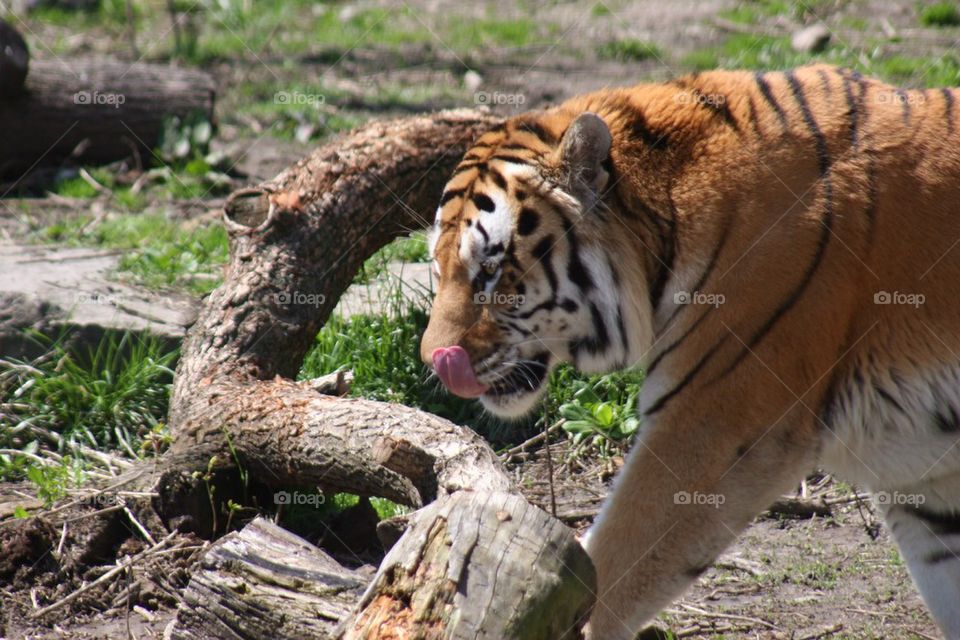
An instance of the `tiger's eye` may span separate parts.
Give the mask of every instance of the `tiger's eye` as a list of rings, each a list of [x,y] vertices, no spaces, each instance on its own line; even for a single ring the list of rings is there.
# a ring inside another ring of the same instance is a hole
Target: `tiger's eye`
[[[499,266],[496,261],[492,260],[488,260],[483,262],[481,266],[483,270],[486,274],[491,276],[495,274]]]

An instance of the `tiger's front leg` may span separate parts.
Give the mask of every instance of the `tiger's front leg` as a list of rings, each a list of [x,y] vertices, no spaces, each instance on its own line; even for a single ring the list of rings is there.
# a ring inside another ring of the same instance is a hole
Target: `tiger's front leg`
[[[586,632],[589,640],[629,640],[665,606],[682,594],[756,515],[813,469],[816,444],[815,418],[802,404],[768,421],[756,418],[758,412],[743,410],[743,395],[730,393],[726,405],[687,411],[679,397],[667,410],[648,418],[609,497],[585,544],[597,571],[597,600]]]

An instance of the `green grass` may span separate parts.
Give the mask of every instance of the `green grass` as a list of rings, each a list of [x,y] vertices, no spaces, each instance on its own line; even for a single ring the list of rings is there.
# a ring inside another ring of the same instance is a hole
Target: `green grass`
[[[824,62],[852,68],[895,84],[910,87],[935,87],[960,85],[960,57],[951,53],[939,58],[915,57],[883,53],[882,47],[862,50],[839,45],[829,47],[826,51],[815,54],[804,54],[793,51],[788,37],[757,36],[746,34],[734,34],[719,46],[693,52],[684,58],[683,64],[696,70],[706,70],[716,68],[770,70],[787,69],[814,62]]]
[[[921,25],[929,27],[950,27],[960,25],[960,13],[955,2],[935,2],[937,3],[921,7],[919,15],[919,21]]]
[[[62,435],[61,450],[71,441],[102,450],[120,449],[132,454],[139,448],[141,442],[158,431],[166,413],[173,366],[178,352],[168,350],[159,339],[126,333],[120,335],[109,332],[97,346],[78,353],[65,349],[61,341],[54,342],[38,336],[38,341],[49,349],[45,356],[33,362],[3,361],[0,365],[0,397],[5,399],[0,415],[0,447],[21,449],[29,453],[37,448],[39,443],[32,427]],[[16,457],[5,454],[0,457],[0,478],[11,478],[28,471],[30,467]]]
[[[198,294],[208,293],[220,283],[219,268],[227,262],[228,244],[226,232],[219,222],[194,223],[172,220],[161,212],[136,214],[117,214],[87,228],[90,218],[72,218],[39,230],[40,239],[69,244],[127,250],[120,259],[119,268],[120,274],[141,285],[153,288],[175,288]]]
[[[372,48],[394,49],[414,45],[430,45],[439,49],[450,49],[464,56],[483,46],[522,46],[530,43],[542,33],[553,33],[539,21],[532,18],[502,19],[491,17],[480,19],[463,19],[457,15],[428,26],[411,7],[403,6],[366,8],[357,11],[339,6],[301,2],[251,3],[247,12],[234,2],[227,11],[215,6],[193,16],[198,25],[197,36],[187,41],[179,54],[197,65],[237,57],[256,60],[272,53],[295,55],[318,50],[348,52],[355,49]],[[290,24],[298,24],[298,29],[289,29]]]
[[[737,4],[733,9],[725,10],[719,13],[720,17],[741,24],[757,24],[766,18],[789,13],[791,9],[791,4],[783,0],[748,0]]]
[[[633,62],[651,59],[661,59],[663,55],[662,51],[654,44],[634,39],[622,39],[605,43],[597,47],[597,53],[600,58],[615,60],[623,62]]]
[[[537,40],[543,28],[543,22],[528,18],[505,20],[487,18],[478,20],[452,20],[438,35],[443,44],[457,51],[469,54],[475,52],[478,48],[490,46],[511,47],[525,46]]]
[[[416,232],[407,237],[399,238],[377,251],[374,255],[367,259],[355,277],[354,282],[365,283],[382,276],[388,272],[388,267],[391,262],[417,262],[421,263],[429,261],[429,254],[425,232]]]

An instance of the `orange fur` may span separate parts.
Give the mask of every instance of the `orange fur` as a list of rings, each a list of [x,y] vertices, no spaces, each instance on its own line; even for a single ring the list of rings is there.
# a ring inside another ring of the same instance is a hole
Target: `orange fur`
[[[922,428],[929,415],[915,418],[932,472],[897,471],[887,458],[848,434],[862,426],[833,421],[840,403],[846,417],[867,415],[876,398],[853,381],[858,372],[873,371],[877,382],[892,375],[924,380],[960,363],[960,295],[955,294],[960,268],[960,153],[951,91],[905,91],[828,66],[812,66],[786,73],[708,72],[665,83],[603,91],[573,99],[551,110],[523,116],[480,138],[464,164],[495,166],[504,149],[528,162],[539,177],[542,219],[536,234],[513,237],[521,268],[505,270],[497,288],[512,292],[521,281],[547,286],[530,248],[543,236],[560,237],[565,229],[551,209],[573,218],[578,244],[563,248],[565,256],[594,243],[605,247],[620,278],[617,295],[639,320],[647,314],[652,334],[644,337],[639,360],[653,367],[640,400],[644,429],[587,545],[598,571],[598,602],[589,628],[592,639],[627,638],[692,581],[755,515],[817,465],[846,460],[836,471],[879,491],[905,486],[939,496],[960,487],[960,460],[948,454],[952,442]],[[501,348],[505,337],[497,306],[473,306],[469,262],[457,253],[467,220],[485,219],[465,198],[448,201],[440,210],[436,257],[443,275],[421,351],[426,362],[435,347],[462,344],[476,363]],[[569,205],[572,177],[559,148],[565,132],[584,113],[597,113],[610,131],[609,176],[599,194],[602,216]],[[482,171],[472,167],[454,176],[447,188],[483,192],[492,188]],[[701,279],[699,291],[724,301],[716,307],[672,304]],[[922,305],[875,304],[875,296],[884,292],[922,296]],[[676,494],[723,495],[723,504],[677,505]],[[960,513],[959,499],[936,504],[941,512]],[[524,130],[524,123],[535,123],[541,135]],[[953,620],[937,616],[946,630]]]

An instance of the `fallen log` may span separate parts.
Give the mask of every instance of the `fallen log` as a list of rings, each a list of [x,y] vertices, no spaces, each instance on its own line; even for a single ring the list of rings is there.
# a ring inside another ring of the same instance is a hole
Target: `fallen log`
[[[370,640],[394,638],[520,640],[571,640],[579,637],[579,630],[594,602],[595,574],[592,563],[567,527],[516,495],[502,493],[486,494],[459,492],[449,498],[429,505],[414,517],[405,534],[384,559],[377,574],[361,600],[359,613],[341,627],[342,640]]]
[[[241,531],[229,534],[217,541],[204,555],[183,596],[184,603],[166,637],[176,640],[206,640],[210,638],[241,638],[253,640],[275,640],[279,638],[297,638],[305,640],[334,638],[333,631],[337,624],[349,616],[367,581],[360,573],[343,567],[321,550],[274,524],[259,517]]]
[[[199,71],[155,64],[129,63],[97,59],[31,60],[28,74],[26,48],[15,48],[17,33],[10,28],[7,33],[0,33],[0,41],[10,41],[13,53],[0,61],[0,119],[5,125],[4,145],[0,145],[0,176],[16,174],[40,164],[55,165],[67,159],[80,163],[103,163],[139,155],[144,164],[149,164],[168,118],[176,116],[182,119],[195,115],[214,123],[215,84],[209,75]]]

